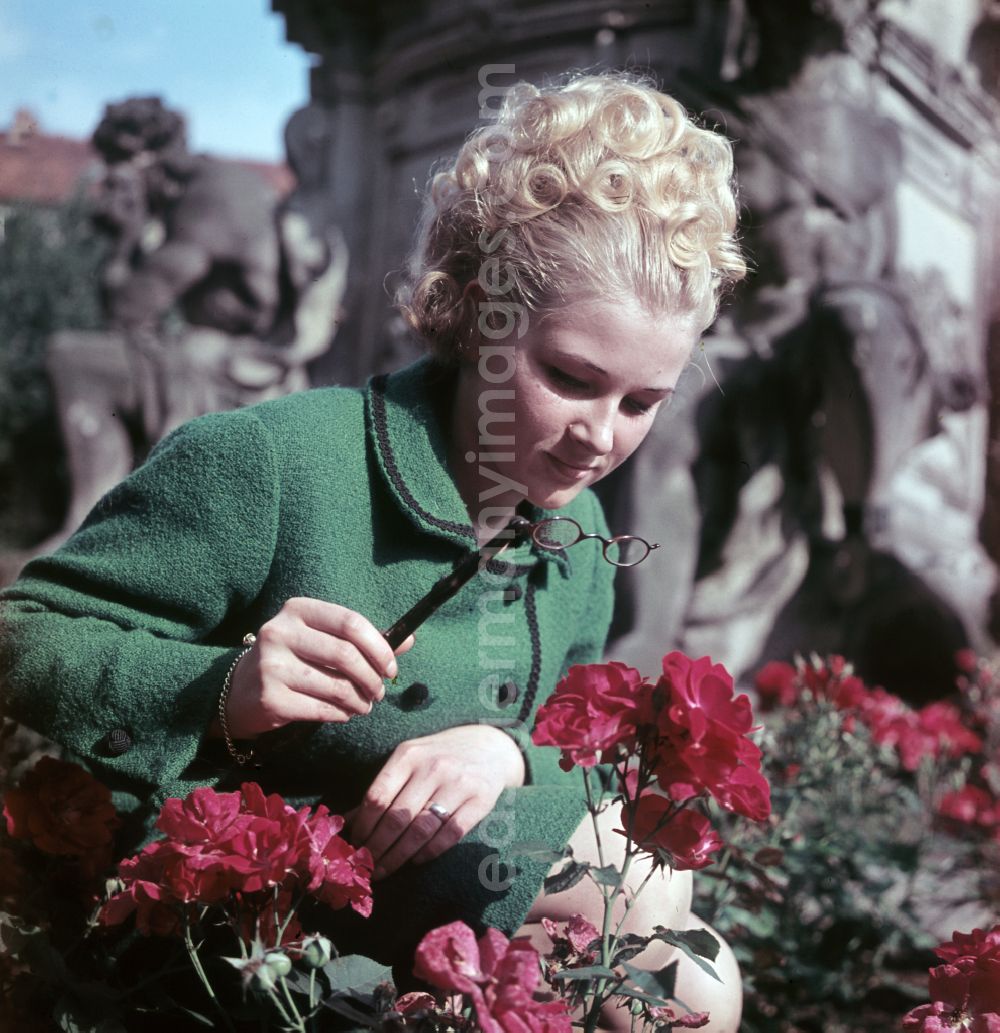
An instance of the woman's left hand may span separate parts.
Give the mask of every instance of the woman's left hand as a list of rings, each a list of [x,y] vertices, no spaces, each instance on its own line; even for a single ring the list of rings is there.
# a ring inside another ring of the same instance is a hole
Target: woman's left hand
[[[502,731],[486,724],[457,727],[401,743],[392,754],[352,815],[351,838],[356,847],[365,846],[372,852],[376,867],[375,878],[385,877],[407,862],[422,863],[434,859],[455,844],[491,812],[503,789],[524,784],[524,760],[516,743]],[[432,803],[447,811],[443,818],[429,809]]]

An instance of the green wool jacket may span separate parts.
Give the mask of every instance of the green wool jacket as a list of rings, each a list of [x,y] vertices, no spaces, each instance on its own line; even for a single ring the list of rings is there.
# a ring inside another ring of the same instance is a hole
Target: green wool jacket
[[[225,675],[247,631],[255,630],[295,595],[335,601],[367,616],[378,627],[388,627],[475,546],[474,531],[446,463],[447,378],[427,359],[360,389],[323,388],[192,421],[161,442],[146,463],[102,499],[75,535],[56,554],[34,560],[0,597],[0,686],[4,712],[65,746],[116,791],[116,800],[146,832],[164,799],[210,784],[231,788],[252,778],[294,803],[325,801],[337,814],[353,808],[397,744],[445,728],[488,721],[516,739],[526,758],[526,785],[504,793],[491,816],[446,855],[424,866],[409,865],[375,886],[372,919],[338,912],[331,931],[352,941],[338,946],[405,964],[415,942],[429,927],[460,918],[477,927],[518,928],[538,892],[549,864],[516,855],[515,844],[533,841],[561,848],[585,815],[581,779],[558,769],[558,751],[529,743],[533,715],[569,665],[600,660],[611,618],[613,569],[590,540],[561,555],[524,545],[494,562],[417,630],[415,647],[399,659],[400,676],[370,715],[314,728],[293,747],[275,750],[260,770],[237,768],[219,743],[206,737]],[[608,532],[597,498],[587,490],[563,510],[589,531]]]

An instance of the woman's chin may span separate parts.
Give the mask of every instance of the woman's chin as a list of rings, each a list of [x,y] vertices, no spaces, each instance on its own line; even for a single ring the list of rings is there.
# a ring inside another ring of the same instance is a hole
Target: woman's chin
[[[567,505],[581,493],[587,485],[583,483],[573,485],[553,487],[547,486],[535,491],[530,491],[527,497],[529,502],[533,505],[546,510],[554,510],[559,509]]]

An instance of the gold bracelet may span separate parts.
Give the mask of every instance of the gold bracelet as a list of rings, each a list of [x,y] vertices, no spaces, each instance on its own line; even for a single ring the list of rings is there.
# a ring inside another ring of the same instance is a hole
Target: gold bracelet
[[[227,750],[233,759],[240,765],[248,765],[253,757],[253,748],[244,753],[237,749],[230,732],[227,717],[227,706],[233,675],[238,664],[252,649],[256,641],[256,636],[252,633],[247,633],[243,639],[244,647],[231,664],[226,674],[218,701],[218,715],[223,737]]]

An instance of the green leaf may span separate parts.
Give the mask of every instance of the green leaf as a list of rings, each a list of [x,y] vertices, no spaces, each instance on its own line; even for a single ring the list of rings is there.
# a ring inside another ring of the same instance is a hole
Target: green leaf
[[[712,961],[717,957],[720,949],[720,944],[717,938],[706,930],[699,929],[691,930],[670,930],[657,926],[655,932],[654,938],[662,939],[689,952]]]
[[[679,948],[710,976],[721,982],[720,978],[709,961],[714,960],[718,953],[720,945],[716,938],[704,930],[686,930],[680,931],[668,930],[657,927],[654,937]]]
[[[508,848],[506,853],[511,857],[522,857],[554,864],[571,855],[568,850],[556,850],[550,847],[545,841],[539,840],[517,842]]]
[[[380,1021],[374,1011],[364,1011],[355,1006],[350,998],[334,996],[322,1002],[323,1006],[337,1014],[349,1020],[356,1025],[345,1027],[338,1024],[337,1029],[344,1030],[344,1033],[360,1033],[365,1030],[372,1030],[380,1028]]]
[[[668,1000],[663,998],[629,986],[621,986],[614,992],[618,996],[632,998],[646,1002],[656,1007],[662,1007],[668,1004]]]
[[[360,996],[374,991],[379,984],[392,981],[392,970],[378,962],[362,955],[345,955],[331,960],[322,969],[329,980],[331,989],[335,994],[347,994],[351,996]]]
[[[593,965],[584,967],[565,969],[553,974],[551,978],[555,980],[568,981],[585,981],[594,978],[618,978],[615,972],[607,966]]]
[[[625,934],[618,939],[618,946],[611,965],[617,965],[624,961],[630,960],[644,950],[650,941],[650,937],[636,934]]]
[[[643,970],[626,962],[622,966],[630,979],[640,990],[653,995],[657,995],[669,1000],[674,997],[678,961],[672,961],[658,971]]]
[[[97,1018],[78,1010],[78,1006],[70,998],[62,997],[57,1001],[52,1015],[62,1033],[126,1033],[125,1027],[113,1016]]]
[[[590,877],[596,882],[600,884],[612,887],[617,886],[620,880],[620,872],[616,866],[612,864],[600,868],[596,867],[592,867],[589,872]]]
[[[560,871],[546,878],[543,885],[545,893],[558,893],[569,889],[576,885],[584,878],[591,866],[571,859]]]

